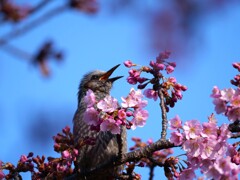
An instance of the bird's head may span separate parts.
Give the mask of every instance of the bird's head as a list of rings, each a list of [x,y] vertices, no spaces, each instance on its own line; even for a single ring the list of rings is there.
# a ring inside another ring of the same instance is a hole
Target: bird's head
[[[121,65],[119,64],[118,64],[106,72],[97,70],[91,72],[86,74],[83,78],[80,84],[79,89],[79,100],[83,97],[88,89],[90,89],[94,92],[96,93],[109,94],[113,84],[113,82],[120,78],[124,77],[123,76],[119,76],[111,78],[110,77],[113,72]]]

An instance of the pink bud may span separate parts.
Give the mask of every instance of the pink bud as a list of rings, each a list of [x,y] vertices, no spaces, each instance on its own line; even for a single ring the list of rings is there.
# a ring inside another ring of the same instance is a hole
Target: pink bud
[[[62,156],[64,159],[68,159],[72,156],[71,155],[68,150],[66,150],[62,152]]]
[[[67,126],[62,130],[64,132],[62,133],[68,134],[70,132],[70,128],[71,127]]]
[[[174,67],[170,65],[169,64],[166,68],[167,73],[169,74],[173,72],[174,71]]]
[[[130,111],[127,111],[126,114],[128,117],[132,116],[134,114]]]
[[[26,155],[21,155],[20,160],[20,162],[24,163],[24,161],[25,163],[28,159]]]
[[[150,61],[150,64],[148,64],[152,67],[156,66],[155,65],[155,62],[154,61]]]
[[[78,150],[77,149],[73,149],[74,155],[77,156],[78,154]]]
[[[137,66],[134,64],[129,60],[128,60],[124,62],[124,65],[129,68],[133,66]]]

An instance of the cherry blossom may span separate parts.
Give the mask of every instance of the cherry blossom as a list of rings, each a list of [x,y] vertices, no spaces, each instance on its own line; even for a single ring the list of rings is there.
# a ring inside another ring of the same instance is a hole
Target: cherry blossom
[[[117,124],[115,120],[111,119],[106,119],[108,120],[103,121],[100,126],[100,130],[103,131],[108,131],[112,133],[113,134],[120,134],[120,128],[118,124]]]
[[[91,89],[89,89],[86,93],[85,98],[84,96],[84,101],[86,105],[87,103],[87,107],[91,107],[95,104],[96,100],[96,99],[95,95]]]
[[[88,108],[87,108],[84,114],[84,118],[83,118],[86,124],[87,123],[89,125],[93,125],[95,126],[99,124],[99,116],[98,118],[99,113],[94,107],[90,107]]]
[[[183,137],[182,133],[175,131],[176,132],[171,132],[171,135],[170,140],[173,144],[174,142],[174,145],[178,146],[182,144],[183,142]]]
[[[202,129],[199,121],[197,120],[189,120],[191,121],[186,121],[183,127],[186,138],[187,139],[193,139],[197,138],[200,133]]]
[[[153,90],[154,89],[146,89],[144,92],[144,94],[147,98],[152,99],[154,99],[155,102],[158,98],[158,92]]]
[[[134,116],[133,114],[134,117],[131,122],[133,123],[132,128],[132,129],[136,129],[137,125],[139,127],[143,127],[146,123],[146,121],[148,117],[148,112],[146,110],[138,109],[134,112]]]
[[[133,66],[137,66],[134,64],[129,60],[128,60],[124,62],[124,65],[129,68]]]
[[[173,130],[182,128],[182,121],[181,121],[179,116],[177,114],[175,117],[169,120],[170,128],[169,129]]]
[[[97,103],[97,107],[103,111],[104,112],[111,112],[115,111],[118,107],[118,103],[117,99],[116,99],[111,96],[107,96],[102,100],[101,100]]]

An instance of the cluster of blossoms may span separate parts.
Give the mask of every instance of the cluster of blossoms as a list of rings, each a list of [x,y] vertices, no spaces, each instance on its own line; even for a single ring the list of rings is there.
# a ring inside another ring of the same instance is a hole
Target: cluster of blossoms
[[[230,121],[236,121],[240,119],[240,89],[236,89],[230,88],[221,90],[217,87],[215,86],[212,91],[211,97],[214,99],[213,102],[215,106],[215,110],[217,114],[223,114],[227,116]]]
[[[97,102],[95,95],[92,90],[88,90],[84,99],[85,103],[87,104],[87,108],[84,114],[84,121],[89,125],[90,125],[92,130],[103,131],[108,131],[114,134],[120,134],[121,126],[126,126],[129,130],[130,128],[134,129],[137,127],[143,127],[145,124],[148,117],[148,112],[143,109],[147,104],[147,101],[142,99],[143,97],[141,90],[137,90],[137,91],[132,88],[129,94],[126,98],[122,97],[122,102],[120,107],[117,100],[111,96],[107,96],[103,99]],[[131,120],[127,119],[131,118]]]
[[[223,114],[228,117],[229,120],[233,122],[239,121],[240,119],[240,88],[239,90],[240,82],[240,74],[239,74],[234,77],[234,80],[231,80],[231,83],[237,87],[236,89],[230,88],[225,89],[221,90],[216,86],[213,88],[211,96],[213,99],[213,103],[215,106],[215,110],[217,114]],[[233,67],[239,70],[240,72],[240,63],[233,63]]]
[[[21,175],[19,173],[28,171],[32,173],[32,179],[35,180],[44,178],[49,179],[61,179],[70,175],[73,173],[72,164],[75,161],[78,154],[78,150],[77,149],[84,145],[88,144],[88,145],[94,142],[90,139],[85,139],[78,143],[78,147],[74,147],[74,141],[72,133],[71,134],[70,129],[67,125],[62,131],[64,133],[59,133],[55,136],[53,138],[55,142],[54,147],[55,151],[61,154],[61,157],[57,158],[50,157],[46,158],[43,155],[42,157],[38,156],[34,157],[32,152],[27,155],[22,155],[16,167],[10,163],[4,163],[0,161],[0,179],[16,179],[17,177],[21,179]],[[10,171],[8,174],[4,174],[3,171],[4,170]]]
[[[163,93],[165,99],[165,103],[167,110],[168,111],[169,111],[169,107],[174,107],[174,106],[178,99],[182,99],[182,91],[188,90],[187,89],[187,87],[178,83],[174,77],[170,77],[168,78],[164,77],[163,72],[164,70],[168,74],[172,73],[177,65],[173,62],[169,62],[165,61],[169,58],[170,54],[171,53],[166,51],[161,53],[160,54],[156,59],[155,61],[150,61],[150,62],[149,66],[143,66],[138,69],[131,67],[136,67],[137,65],[133,63],[129,60],[124,62],[125,67],[131,68],[133,68],[129,70],[129,76],[127,80],[129,84],[138,84],[138,89],[144,89],[148,84],[152,84],[152,88],[145,89],[144,94],[147,98],[151,98],[155,100],[155,101],[158,99],[159,95],[159,91],[160,89]],[[143,71],[144,72],[152,74],[153,78],[150,79],[145,77],[141,77]]]
[[[170,120],[170,129],[174,130],[171,134],[170,141],[174,143],[177,147],[181,145],[183,150],[186,151],[187,161],[188,167],[182,170],[181,171],[178,178],[181,179],[192,179],[196,176],[194,172],[196,169],[200,168],[201,172],[207,177],[217,180],[224,179],[233,179],[237,180],[240,170],[238,166],[240,163],[240,154],[236,149],[236,145],[232,145],[227,142],[227,139],[231,137],[231,133],[228,129],[228,125],[224,124],[218,127],[215,119],[213,115],[209,117],[209,121],[202,124],[196,120],[191,120],[187,121],[183,124],[179,117],[177,116]]]

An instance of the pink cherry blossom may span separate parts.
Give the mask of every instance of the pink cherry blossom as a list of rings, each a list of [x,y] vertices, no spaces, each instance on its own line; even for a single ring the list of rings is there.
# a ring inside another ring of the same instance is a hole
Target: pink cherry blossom
[[[219,98],[225,101],[231,101],[231,100],[233,97],[235,93],[235,90],[231,88],[226,89],[220,91],[221,97]]]
[[[146,100],[142,100],[143,97],[142,92],[143,91],[139,90],[135,91],[132,87],[129,94],[126,98],[121,98],[123,102],[121,104],[123,108],[142,108],[146,106],[147,105],[147,101]]]
[[[203,148],[203,144],[201,139],[199,138],[200,139],[187,140],[184,142],[182,146],[185,151],[187,152],[190,157],[197,157],[201,155]]]
[[[64,160],[65,159],[70,159],[71,157],[71,155],[68,150],[66,150],[61,153]]]
[[[128,83],[131,84],[136,84],[138,82],[138,78],[140,78],[140,76],[141,72],[138,70],[134,69],[130,69],[129,72],[129,77],[127,79]]]
[[[170,129],[173,130],[182,128],[182,121],[181,121],[179,116],[177,114],[174,118],[170,119],[169,123],[170,125]]]
[[[136,64],[134,64],[129,60],[128,60],[124,62],[124,65],[129,68],[135,65]]]
[[[25,163],[28,159],[26,155],[21,155],[20,160],[20,162],[24,163],[24,161]]]
[[[164,70],[165,65],[161,63],[153,62],[155,61],[150,61],[150,64],[149,64],[152,68],[153,66],[153,69],[157,71]]]
[[[235,107],[240,107],[240,95],[238,95],[234,96],[230,101],[230,104]]]
[[[231,137],[231,133],[228,128],[228,125],[226,124],[222,124],[219,129],[218,135],[219,133],[218,138],[219,140],[224,141]]]
[[[166,80],[168,80],[168,82],[175,84],[177,81],[175,77],[170,77]]]
[[[202,128],[200,122],[197,120],[188,120],[190,121],[186,121],[183,127],[186,138],[187,139],[193,139],[197,138],[202,130]]]
[[[186,169],[184,169],[180,174],[179,180],[190,180],[196,178],[196,176],[194,172],[194,169],[190,168]]]
[[[209,166],[210,168],[213,164],[214,163],[213,160],[207,159],[203,159],[205,160],[201,160],[201,162],[200,167],[202,172],[205,173],[209,170]]]
[[[215,110],[217,114],[225,113],[225,112],[227,108],[225,101],[221,99],[214,99],[213,102],[214,105],[215,103]]]
[[[238,166],[234,163],[231,162],[231,158],[228,156],[224,158],[218,158],[215,163],[214,167],[219,173],[220,174],[224,177],[225,177],[224,179],[228,178],[226,177],[233,179],[237,179],[239,170]]]
[[[167,58],[168,59],[171,53],[170,51],[164,51],[163,53],[162,51],[156,59],[157,62],[160,63],[164,62]]]
[[[213,139],[217,139],[217,129],[218,131],[216,123],[211,123],[205,122],[202,124],[203,130],[202,128],[201,136],[204,137]]]
[[[233,108],[229,108],[227,112],[227,116],[230,121],[235,121],[239,119],[240,119],[240,107],[231,107]]]
[[[150,99],[154,99],[155,102],[158,98],[158,92],[153,90],[154,89],[146,89],[143,94],[148,98]]]
[[[105,120],[101,123],[100,128],[101,131],[108,131],[112,133],[113,134],[120,134],[120,129],[119,125],[117,125],[116,121],[113,119],[109,119]]]
[[[91,108],[87,108],[84,114],[84,118],[83,118],[86,124],[91,125],[97,126],[99,123],[99,119],[98,114],[100,113],[93,107],[89,107]]]
[[[87,105],[87,107],[91,107],[95,104],[96,100],[95,95],[91,89],[90,89],[86,92],[86,96],[84,97],[84,101]]]
[[[212,94],[210,96],[214,98],[218,98],[221,97],[220,90],[217,86],[214,86],[212,90]]]
[[[139,127],[143,127],[146,123],[146,121],[148,117],[148,112],[146,110],[138,109],[134,112],[133,117],[134,115],[134,117],[131,122],[133,123],[132,127],[130,127],[134,130],[137,126]]]
[[[212,166],[208,167],[208,170],[205,174],[208,179],[220,180],[221,176],[219,172],[213,167],[215,166]]]
[[[183,142],[183,135],[180,133],[176,131],[171,133],[170,141],[173,143],[174,143],[174,145],[178,146],[182,144]]]
[[[121,119],[125,119],[126,117],[126,113],[124,109],[120,109],[118,112],[118,117]]]
[[[167,73],[168,74],[172,73],[174,71],[174,67],[170,65],[167,65],[166,69]]]
[[[104,112],[114,112],[118,107],[118,103],[117,99],[116,99],[111,96],[106,96],[104,99],[97,103],[97,107],[103,111]]]
[[[214,159],[217,154],[216,154],[217,152],[215,148],[215,147],[218,142],[210,139],[211,140],[206,140],[208,139],[204,140],[203,145],[203,149],[201,154],[201,158],[204,159]]]

